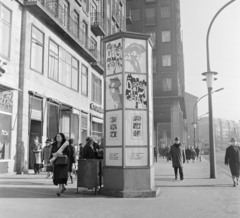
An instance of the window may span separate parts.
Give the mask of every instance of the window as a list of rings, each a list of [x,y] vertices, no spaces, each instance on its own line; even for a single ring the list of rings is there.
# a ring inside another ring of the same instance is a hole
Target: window
[[[82,7],[84,11],[88,12],[89,10],[89,0],[82,0]]]
[[[169,18],[170,16],[170,7],[166,6],[162,7],[161,8],[161,18]]]
[[[103,124],[102,123],[92,122],[92,134],[93,136],[97,136],[101,138],[103,135],[102,131],[103,133]]]
[[[155,8],[146,8],[146,22],[145,20],[146,24],[156,24],[156,21],[155,10],[156,12]]]
[[[167,66],[171,66],[171,55],[162,55],[162,66],[166,67]]]
[[[86,22],[84,20],[82,23],[82,29],[84,34],[83,35],[83,42],[86,47],[87,47],[87,40],[88,30],[88,26]]]
[[[92,76],[92,101],[97,103],[101,105],[102,103],[102,83],[101,79],[96,76],[93,73]]]
[[[10,58],[10,50],[11,32],[11,26],[12,12],[1,4],[1,1],[0,3],[0,54],[6,57]]]
[[[163,77],[162,82],[163,91],[171,91],[172,89],[172,79],[170,78],[164,78]]]
[[[153,41],[153,48],[157,47],[156,46],[156,32],[154,31],[150,31],[152,32],[147,32],[147,35],[148,33],[151,37]]]
[[[91,39],[93,45],[93,49],[97,49],[97,42],[92,36]]]
[[[63,17],[63,25],[67,28],[68,28],[68,24],[69,10],[69,3],[65,0],[63,3],[63,11],[62,9]]]
[[[31,48],[31,69],[32,69],[40,73],[44,72],[43,71],[43,57],[44,39],[44,34],[36,28],[37,27],[32,26],[32,31]]]
[[[74,23],[73,26],[73,34],[78,37],[79,37],[79,16],[78,11],[77,13],[74,9],[73,16]]]
[[[140,11],[141,13],[140,9],[132,9],[131,14],[132,12],[131,16],[132,14],[132,19],[133,23],[135,21],[140,21],[141,19]]]
[[[170,42],[171,40],[171,38],[170,31],[162,31],[162,42]]]
[[[82,65],[82,77],[81,82],[82,80],[81,87],[81,91],[82,95],[87,96],[88,96],[88,68],[86,66]]]
[[[68,87],[77,91],[78,91],[78,82],[79,68],[79,64],[78,60],[73,57],[67,52],[56,44],[50,40],[49,62],[49,77],[54,80]]]

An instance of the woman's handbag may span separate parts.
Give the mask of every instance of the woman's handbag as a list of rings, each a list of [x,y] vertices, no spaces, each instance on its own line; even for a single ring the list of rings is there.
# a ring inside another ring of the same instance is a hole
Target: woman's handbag
[[[67,165],[68,163],[68,158],[65,156],[61,157],[57,157],[56,162],[55,160],[55,165]]]
[[[53,172],[53,166],[49,164],[46,166],[46,171],[49,172]]]

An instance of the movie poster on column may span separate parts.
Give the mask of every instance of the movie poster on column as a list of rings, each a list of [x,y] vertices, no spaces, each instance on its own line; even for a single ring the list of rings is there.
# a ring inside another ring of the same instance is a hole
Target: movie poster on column
[[[148,98],[147,93],[148,85],[146,79],[146,75],[127,74],[126,76],[125,85],[125,94],[124,92],[125,98],[125,106],[126,108],[139,109],[147,109]]]
[[[106,110],[109,110],[122,109],[122,75],[120,74],[116,75],[114,75],[112,76],[106,77]]]
[[[147,166],[148,164],[148,152],[146,147],[140,147],[138,148],[126,148],[126,166]]]
[[[124,53],[125,61],[125,72],[134,73],[146,73],[146,41],[144,40],[134,39],[126,38],[125,41],[125,49]]]
[[[122,144],[122,111],[120,110],[118,111],[114,111],[106,112],[106,146],[121,146]]]
[[[122,71],[122,66],[123,62],[122,57],[122,39],[119,39],[106,43],[106,74],[107,76],[112,74],[121,73]]]

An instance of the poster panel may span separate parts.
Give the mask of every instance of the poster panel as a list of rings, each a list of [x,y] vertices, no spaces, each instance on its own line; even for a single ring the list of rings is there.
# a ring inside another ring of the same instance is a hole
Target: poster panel
[[[122,148],[106,148],[106,166],[122,166]]]
[[[119,75],[115,75],[108,77],[106,77],[106,110],[121,109],[122,107],[122,75],[117,74]]]
[[[106,112],[106,146],[118,146],[122,145],[122,111],[113,111],[109,112]]]
[[[106,43],[106,74],[107,76],[113,74],[122,72],[122,52],[122,39],[119,39]]]
[[[141,111],[127,110],[125,111],[126,129],[126,133],[125,131],[126,137],[126,145],[137,145],[135,146],[142,145],[147,145],[148,139],[147,140],[148,135],[147,128],[147,112],[145,111]]]
[[[145,109],[147,109],[147,91],[148,87],[146,79],[146,75],[139,75],[131,74],[127,74],[125,82],[126,86],[125,84],[126,91],[125,89],[125,102],[126,108]]]
[[[125,58],[125,72],[136,73],[146,73],[146,41],[144,40],[134,39],[126,38],[125,41],[125,52],[124,56]]]
[[[141,147],[139,148],[126,148],[126,166],[147,166],[148,164],[148,151],[146,147]]]

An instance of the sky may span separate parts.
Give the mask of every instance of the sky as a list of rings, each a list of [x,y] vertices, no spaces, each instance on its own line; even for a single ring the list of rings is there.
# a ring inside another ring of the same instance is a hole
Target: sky
[[[211,71],[219,72],[213,85],[213,91],[223,87],[225,89],[212,95],[213,102],[213,117],[218,118],[232,120],[236,122],[240,122],[240,11],[240,0],[237,0],[226,7],[217,17],[213,24],[210,32],[209,41],[210,67]],[[207,71],[206,46],[206,36],[209,25],[212,19],[219,9],[230,0],[181,0],[181,24],[183,45],[185,74],[185,91],[200,98],[207,93],[207,87],[206,82],[202,81],[203,78],[202,73]],[[198,102],[198,117],[208,112],[208,96]]]

